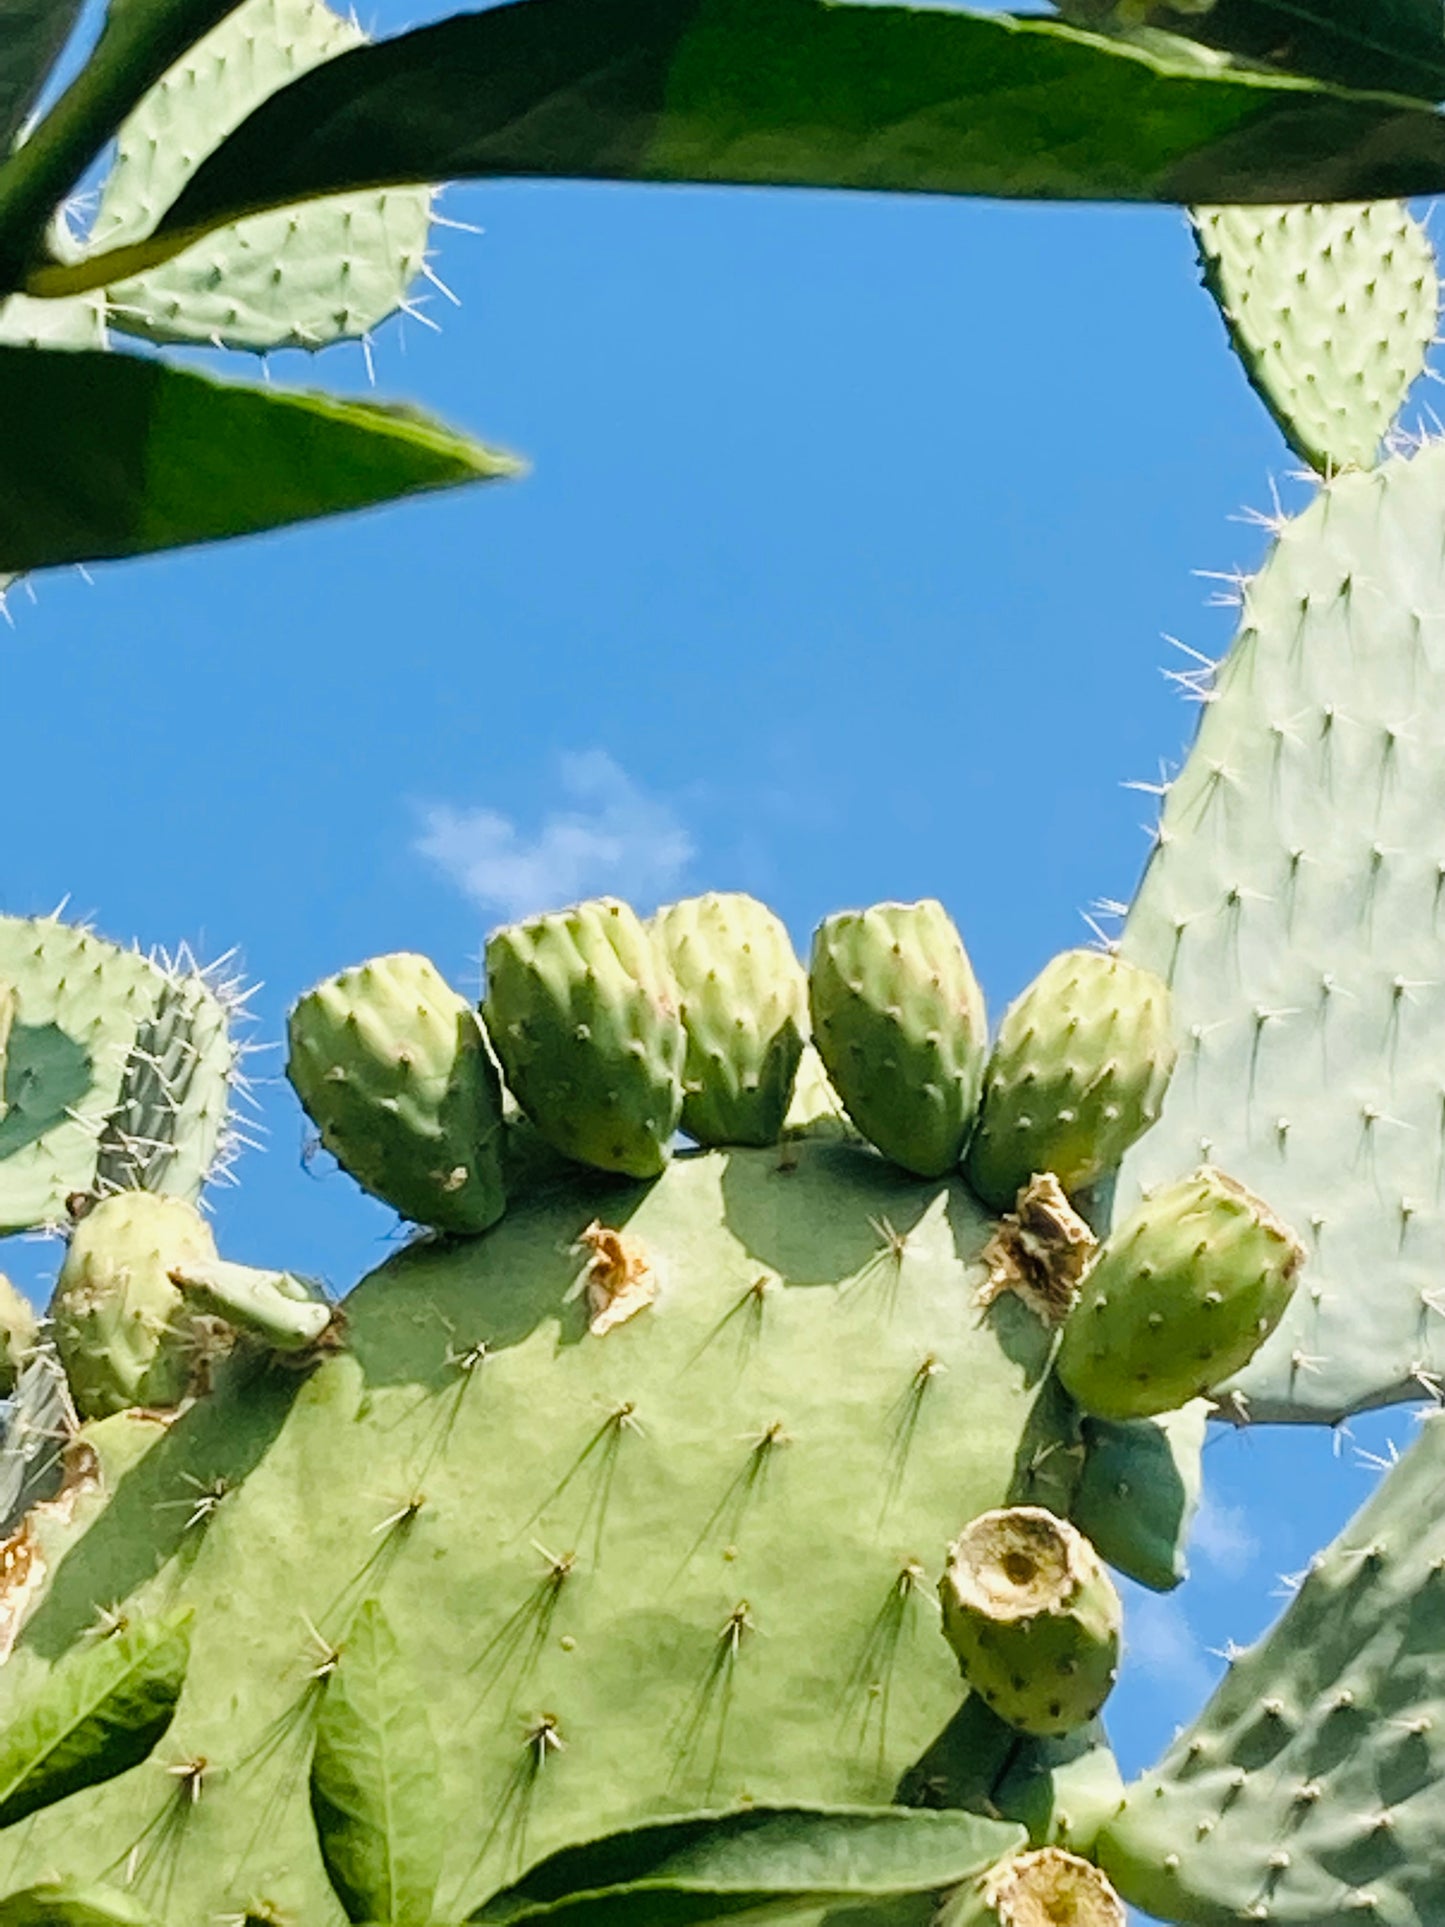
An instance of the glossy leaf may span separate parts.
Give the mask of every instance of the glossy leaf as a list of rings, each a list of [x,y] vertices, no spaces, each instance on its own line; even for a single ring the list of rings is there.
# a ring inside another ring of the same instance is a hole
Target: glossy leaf
[[[155,361],[98,352],[51,353],[0,347],[0,570],[18,570],[132,555],[249,533],[391,500],[415,492],[514,474],[516,463],[412,410],[220,382]]]
[[[0,1898],[0,1927],[159,1927],[154,1916],[129,1894],[98,1884],[61,1879],[43,1882]]]
[[[109,1639],[74,1648],[52,1671],[32,1700],[10,1713],[0,1737],[0,1826],[8,1826],[82,1788],[104,1782],[144,1760],[169,1727],[184,1680],[188,1660],[191,1613],[188,1609],[137,1624]]]
[[[81,0],[0,0],[0,151],[8,148],[21,128],[79,15]]]
[[[441,178],[533,176],[786,185],[997,196],[1223,202],[1372,198],[1445,189],[1445,129],[1426,105],[1239,68],[1158,36],[1146,46],[1086,33],[1054,19],[799,0],[520,0],[349,51],[279,91],[202,165],[147,242],[34,278],[34,291],[62,293],[142,267],[239,214],[351,189]]]
[[[363,1603],[343,1644],[340,1663],[330,1678],[317,1729],[311,1776],[311,1799],[321,1851],[333,1887],[351,1922],[383,1920],[395,1927],[426,1927],[446,1845],[440,1797],[440,1757],[424,1707],[401,1664],[396,1641],[377,1601]]]
[[[972,1814],[903,1809],[814,1809],[750,1808],[720,1816],[702,1815],[632,1829],[554,1853],[476,1911],[472,1920],[520,1922],[545,1919],[567,1927],[686,1927],[756,1910],[886,1901],[944,1889],[973,1878],[1025,1842],[1022,1827]]]

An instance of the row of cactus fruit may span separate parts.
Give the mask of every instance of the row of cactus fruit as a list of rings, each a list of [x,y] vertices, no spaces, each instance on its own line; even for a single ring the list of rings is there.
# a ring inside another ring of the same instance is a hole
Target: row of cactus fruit
[[[1296,450],[1328,479],[1243,592],[1240,632],[1225,663],[1192,678],[1205,710],[1119,946],[1057,956],[991,1028],[963,939],[939,903],[885,904],[825,919],[805,970],[780,919],[746,896],[707,894],[642,918],[620,901],[589,901],[494,933],[480,1008],[417,954],[377,957],[318,984],[291,1011],[287,1076],[330,1154],[417,1233],[340,1305],[289,1268],[221,1256],[201,1196],[237,1143],[236,987],[190,960],[130,952],[58,919],[0,918],[0,1231],[61,1230],[67,1247],[46,1317],[0,1290],[8,1429],[0,1452],[3,1927],[153,1927],[157,1921],[699,1923],[763,1912],[864,1927],[1117,1927],[1126,1902],[1183,1924],[1420,1927],[1445,1909],[1439,1654],[1445,1647],[1445,1421],[1438,1417],[1158,1765],[1126,1788],[1104,1730],[1125,1636],[1113,1570],[1158,1590],[1180,1582],[1207,1417],[1326,1421],[1445,1385],[1445,991],[1437,965],[1445,856],[1445,448],[1374,458],[1432,338],[1438,295],[1428,241],[1403,206],[1196,210],[1200,260],[1245,368]],[[109,329],[264,350],[361,334],[402,303],[426,251],[427,191],[391,188],[244,221],[98,296],[5,305],[0,338],[96,345]],[[277,84],[356,38],[319,0],[246,0],[144,99],[121,131],[90,245],[143,237],[201,156]],[[1128,31],[1159,11],[1073,2],[1082,25]]]

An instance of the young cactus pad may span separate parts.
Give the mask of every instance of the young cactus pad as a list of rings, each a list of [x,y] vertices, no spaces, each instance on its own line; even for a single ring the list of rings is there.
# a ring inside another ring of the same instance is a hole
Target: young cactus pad
[[[1040,1736],[1062,1735],[1096,1718],[1116,1678],[1122,1613],[1118,1593],[1088,1541],[1067,1521],[1036,1505],[991,1510],[972,1521],[953,1544],[941,1586],[944,1632],[958,1656],[966,1682],[1002,1720],[1024,1732]]]
[[[809,1028],[807,980],[783,925],[771,910],[746,895],[714,893],[675,903],[658,912],[651,928],[675,980],[686,1042],[682,1128],[701,1145],[763,1145],[776,1143],[782,1133]]]
[[[1398,1924],[1439,1921],[1445,1896],[1445,1814],[1439,1793],[1445,1762],[1439,1654],[1445,1649],[1445,1417],[1430,1415],[1415,1443],[1333,1545],[1313,1563],[1283,1616],[1262,1641],[1237,1657],[1201,1716],[1128,1792],[1121,1812],[1100,1832],[1098,1858],[1128,1902],[1161,1919],[1210,1927],[1265,1920],[1277,1927],[1359,1927],[1362,1921]]]
[[[290,1015],[287,1075],[328,1149],[364,1188],[418,1224],[461,1233],[483,1232],[506,1208],[501,1165],[501,1088],[474,1010],[446,984],[429,959],[399,952],[347,970],[317,986],[299,1001]]]
[[[810,975],[810,1002],[816,1045],[832,1082],[855,1125],[891,1160],[923,1177],[936,1177],[956,1167],[972,1124],[979,1096],[987,1038],[983,998],[959,934],[940,903],[931,900],[913,904],[885,904],[827,917],[815,933]]]
[[[306,1808],[305,1755],[324,1661],[368,1595],[386,1609],[441,1746],[448,1852],[434,1917],[448,1921],[550,1850],[641,1819],[747,1801],[884,1803],[960,1702],[958,1667],[941,1633],[932,1587],[961,1521],[1014,1501],[1067,1509],[1071,1420],[1046,1372],[1051,1334],[1014,1296],[976,1305],[987,1224],[960,1180],[923,1187],[859,1145],[805,1138],[782,1148],[688,1154],[647,1188],[579,1172],[512,1203],[486,1238],[409,1247],[346,1301],[350,1350],[324,1358],[310,1374],[223,1367],[213,1392],[166,1429],[121,1416],[98,1433],[144,1432],[147,1447],[87,1529],[72,1536],[11,1664],[45,1666],[111,1604],[133,1613],[188,1601],[198,1606],[191,1676],[172,1740],[175,1757],[205,1756],[214,1769],[202,1798],[174,1821],[144,1897],[170,1881],[170,1917],[201,1921],[265,1895],[282,1914],[324,1927],[336,1920]],[[38,1822],[19,1850],[18,1880],[57,1865],[97,1876],[179,1808],[175,1780],[159,1767]],[[596,1260],[599,1215],[655,1296],[599,1337],[588,1318],[610,1278]]]
[[[1224,1174],[1207,1167],[1149,1197],[1107,1238],[1085,1277],[1079,1297],[1066,1320],[1056,1366],[1061,1380],[1083,1411],[1104,1419],[1142,1419],[1173,1410],[1208,1392],[1244,1365],[1278,1324],[1290,1300],[1304,1252],[1294,1233],[1245,1187]]]
[[[1439,286],[1433,249],[1426,232],[1399,201],[1359,204],[1200,208],[1193,215],[1205,281],[1217,301],[1246,374],[1295,452],[1321,472],[1372,465],[1411,386],[1422,373],[1438,320]]]
[[[674,983],[662,952],[630,906],[615,899],[601,899],[495,931],[486,945],[485,1025],[512,1092],[544,1138],[566,1156],[597,1168],[642,1178],[654,1177],[664,1168],[682,1112],[685,1042]]]
[[[1006,1210],[1033,1175],[1051,1171],[1070,1194],[1091,1185],[1117,1166],[1125,1152],[1156,1120],[1176,1061],[1169,990],[1151,971],[1098,952],[1072,950],[1055,957],[1005,1014],[986,1069],[979,1118],[969,1145],[966,1173],[975,1191],[991,1208]]]
[[[1165,801],[1157,842],[1125,930],[1122,953],[1167,978],[1173,990],[1181,1058],[1159,1122],[1125,1158],[1117,1191],[1120,1207],[1206,1158],[1255,1188],[1308,1243],[1302,1283],[1276,1334],[1228,1386],[1239,1417],[1331,1422],[1361,1407],[1435,1390],[1445,1369],[1445,1319],[1437,1308],[1445,1260],[1445,971],[1445,446],[1332,481],[1297,520],[1284,524],[1263,569],[1245,587],[1240,630],[1202,709],[1197,743]]]
[[[203,342],[261,352],[287,346],[313,350],[344,337],[365,335],[404,303],[408,287],[425,266],[431,193],[424,187],[347,194],[248,219],[211,233],[180,254],[107,290],[109,317],[116,328],[159,342]],[[145,238],[203,159],[266,98],[307,70],[366,39],[358,26],[317,0],[245,0],[181,59],[142,100],[120,129],[114,167],[104,186],[89,244],[98,251]]]

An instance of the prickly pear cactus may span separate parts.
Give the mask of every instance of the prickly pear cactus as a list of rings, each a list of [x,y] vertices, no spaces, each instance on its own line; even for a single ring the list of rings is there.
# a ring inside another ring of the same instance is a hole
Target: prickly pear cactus
[[[208,235],[174,258],[107,289],[108,316],[116,329],[159,342],[203,342],[260,352],[283,346],[315,350],[341,338],[365,335],[404,303],[409,286],[425,266],[430,214],[430,190],[405,188],[350,194],[244,220]],[[366,39],[359,27],[318,0],[246,0],[207,35],[147,94],[119,131],[114,168],[104,184],[89,243],[96,252],[144,239],[202,160],[266,98],[305,71]]]

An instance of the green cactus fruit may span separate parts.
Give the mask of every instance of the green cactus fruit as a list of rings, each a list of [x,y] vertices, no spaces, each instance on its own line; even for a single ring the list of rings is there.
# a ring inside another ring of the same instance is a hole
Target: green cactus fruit
[[[406,1218],[438,1230],[464,1234],[482,1233],[497,1221],[506,1207],[501,1162],[502,1112],[500,1083],[474,1011],[424,956],[400,953],[376,958],[322,982],[297,1002],[290,1015],[287,1076],[329,1151],[362,1187]]]
[[[36,1313],[29,1302],[4,1275],[0,1273],[0,1396],[8,1397],[13,1393],[20,1369],[34,1348],[38,1325]]]
[[[677,991],[660,950],[630,907],[615,899],[599,899],[495,931],[486,944],[485,1022],[510,1089],[541,1135],[564,1155],[586,1165],[639,1178],[653,1178],[665,1168],[682,1110],[685,1037],[677,1006]]]
[[[345,1301],[348,1344],[305,1375],[221,1365],[212,1391],[166,1428],[109,1420],[145,1443],[81,1524],[44,1540],[54,1580],[38,1599],[9,1665],[43,1672],[93,1625],[97,1602],[131,1616],[194,1603],[193,1662],[169,1757],[211,1762],[202,1799],[180,1826],[177,1782],[160,1763],[32,1823],[9,1871],[17,1885],[55,1867],[121,1864],[138,1836],[166,1838],[166,1857],[136,1887],[168,1920],[205,1922],[265,1895],[283,1918],[332,1927],[341,1917],[326,1885],[307,1802],[306,1763],[332,1651],[346,1648],[361,1602],[379,1597],[440,1749],[439,1811],[445,1854],[433,1918],[459,1922],[489,1893],[559,1848],[679,1813],[805,1803],[881,1807],[960,1704],[959,1673],[930,1603],[928,1571],[961,1518],[1034,1497],[1036,1477],[1067,1474],[1072,1415],[1047,1369],[1052,1335],[1012,1294],[981,1314],[975,1300],[989,1225],[960,1178],[924,1189],[862,1145],[809,1135],[782,1147],[696,1152],[643,1186],[580,1169],[513,1199],[487,1238],[413,1243]]]
[[[1322,473],[1349,467],[1370,468],[1410,388],[1423,371],[1438,322],[1439,284],[1433,250],[1426,231],[1400,202],[1384,200],[1361,204],[1214,207],[1196,209],[1193,216],[1205,282],[1219,306],[1247,376],[1295,452]]]
[[[1069,1195],[1086,1188],[1116,1167],[1126,1151],[1157,1119],[1175,1062],[1169,988],[1149,970],[1096,951],[1072,950],[1055,957],[1004,1014],[985,1073],[981,1106],[966,1160],[965,1175],[983,1201],[995,1210],[1011,1209],[1019,1190],[1036,1174],[1052,1172]]]
[[[703,1146],[773,1144],[782,1135],[808,1030],[808,983],[782,922],[763,905],[747,895],[715,893],[666,906],[652,922],[653,935],[675,979],[686,1040],[682,1129]]]
[[[1193,1175],[1151,1196],[1108,1236],[1085,1278],[1079,1298],[1065,1323],[1056,1365],[1061,1382],[1085,1412],[1104,1419],[1142,1419],[1164,1413],[1206,1394],[1246,1363],[1284,1316],[1305,1252],[1297,1236],[1247,1187],[1206,1165]]]
[[[74,1230],[49,1309],[55,1340],[80,1415],[96,1419],[136,1406],[159,1410],[177,1406],[189,1390],[196,1361],[197,1328],[169,1274],[191,1262],[209,1263],[218,1255],[207,1221],[188,1203],[143,1192],[120,1192],[94,1206]]]
[[[425,268],[431,193],[422,186],[346,194],[248,218],[207,235],[177,256],[107,289],[109,319],[120,330],[157,342],[199,342],[261,352],[285,346],[313,350],[344,337],[364,336],[404,303],[409,284]],[[366,40],[355,20],[334,14],[321,0],[246,0],[189,50],[142,100],[119,130],[115,166],[104,184],[89,244],[93,252],[143,240],[201,162],[265,99],[298,76]]]
[[[1118,1667],[1121,1608],[1117,1592],[1091,1545],[1076,1528],[1043,1507],[1028,1505],[992,1510],[974,1519],[949,1549],[949,1563],[940,1585],[944,1631],[969,1686],[1008,1724],[1034,1736],[1059,1736],[1096,1718],[1113,1684]]]
[[[890,1160],[921,1177],[939,1177],[957,1166],[977,1108],[987,1042],[984,1002],[960,936],[940,903],[931,900],[909,905],[890,903],[826,918],[815,935],[809,983],[812,1021],[817,1048],[833,1085],[857,1128]]]

